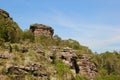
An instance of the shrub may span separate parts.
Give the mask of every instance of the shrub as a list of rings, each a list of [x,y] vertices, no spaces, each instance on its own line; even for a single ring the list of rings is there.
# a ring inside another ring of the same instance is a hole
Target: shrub
[[[85,77],[81,76],[78,74],[73,78],[71,79],[74,80],[89,80]]]
[[[13,44],[13,48],[16,50],[14,51],[19,51],[19,49],[18,45],[15,44],[14,46]]]
[[[29,41],[34,42],[34,33],[33,35],[32,31],[28,30],[25,30],[22,34],[22,40],[31,40]]]
[[[71,76],[70,68],[61,61],[57,61],[59,62],[56,62],[55,68],[57,72],[58,78],[60,80],[69,80],[65,78],[68,78],[68,75]]]

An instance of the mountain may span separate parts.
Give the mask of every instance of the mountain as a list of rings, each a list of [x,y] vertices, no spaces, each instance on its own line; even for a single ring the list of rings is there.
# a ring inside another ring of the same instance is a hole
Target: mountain
[[[65,40],[61,39],[58,35],[54,35],[54,29],[51,27],[44,24],[40,24],[36,23],[31,25],[30,26],[29,30],[22,31],[15,21],[9,16],[8,12],[4,11],[5,10],[0,9],[0,79],[3,80],[119,80],[120,78],[120,70],[119,72],[120,66],[120,53],[115,51],[113,52],[106,51],[105,53],[97,54],[98,53],[93,53],[88,47],[81,45],[78,41],[71,39]]]

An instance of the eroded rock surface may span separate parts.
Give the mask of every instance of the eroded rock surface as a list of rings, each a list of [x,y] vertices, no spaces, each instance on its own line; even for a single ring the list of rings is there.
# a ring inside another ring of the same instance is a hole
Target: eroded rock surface
[[[48,37],[52,37],[54,33],[54,29],[53,31],[52,27],[42,24],[33,24],[31,25],[30,26],[30,30],[32,30],[32,32],[33,32],[35,36],[43,35]]]
[[[59,53],[59,57],[65,64],[70,66],[71,68],[71,72],[72,70],[73,74],[81,74],[83,76],[87,77],[89,79],[93,79],[97,74],[97,69],[94,63],[91,62],[90,59],[89,55],[85,54],[76,55],[74,50],[70,49],[72,48],[65,47],[67,48],[63,48],[63,50]]]
[[[18,75],[25,75],[29,73],[30,73],[34,76],[40,77],[45,79],[42,80],[48,80],[49,79],[49,75],[47,71],[41,67],[43,66],[39,64],[40,65],[36,64],[33,64],[28,66],[23,66],[21,65],[17,66],[11,65],[6,67],[7,69],[7,74]]]

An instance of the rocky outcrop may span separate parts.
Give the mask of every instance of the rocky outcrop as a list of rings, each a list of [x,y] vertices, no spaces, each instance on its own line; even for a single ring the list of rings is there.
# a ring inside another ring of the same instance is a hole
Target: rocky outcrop
[[[24,47],[20,47],[19,50],[19,52],[24,53],[28,52],[28,49]]]
[[[77,63],[79,66],[80,70],[80,74],[87,77],[87,78],[92,79],[95,77],[96,77],[97,73],[97,68],[94,63],[93,64],[90,60],[90,56],[89,58],[87,54],[82,54],[78,56],[79,59]]]
[[[42,24],[33,24],[31,25],[30,26],[30,30],[32,30],[32,32],[33,32],[35,36],[43,35],[48,37],[52,37],[54,33],[54,29],[53,31],[52,27]]]
[[[30,73],[34,76],[41,77],[41,80],[48,80],[49,79],[49,75],[47,71],[41,67],[43,66],[39,64],[31,64],[33,65],[25,66],[19,66],[21,65],[18,66],[10,65],[6,67],[7,71],[6,70],[7,74],[18,75],[26,75],[28,73],[29,74]]]
[[[8,59],[10,57],[8,55],[0,54],[0,58],[3,59]]]
[[[75,50],[70,49],[72,48],[67,47],[66,48],[62,48],[64,49],[60,52],[59,58],[63,60],[64,63],[70,66],[72,66],[71,60],[73,59],[71,58],[76,58],[77,56],[74,51]]]
[[[4,15],[4,18],[8,18],[9,17],[9,13],[4,10],[0,9],[0,13],[3,17]]]
[[[68,70],[63,73],[70,72],[70,74],[65,74],[65,75],[61,77],[65,77],[64,78],[68,75],[69,80],[71,80],[73,74],[74,77],[77,74],[79,74],[86,77],[90,80],[97,76],[97,69],[94,63],[92,62],[91,61],[89,55],[80,53],[76,54],[76,52],[77,50],[70,49],[72,48],[66,47],[65,48],[63,47],[68,45],[66,45],[62,46],[62,44],[67,43],[67,40],[62,40],[60,38],[61,45],[57,46],[52,46],[52,44],[49,48],[49,44],[47,47],[42,45],[41,43],[36,43],[38,42],[32,43],[22,44],[25,46],[22,46],[18,43],[20,46],[16,46],[14,45],[14,48],[12,48],[13,46],[9,45],[7,49],[9,55],[1,54],[0,55],[1,62],[0,63],[0,74],[3,73],[6,75],[13,76],[20,76],[17,78],[13,80],[25,80],[23,79],[19,79],[19,77],[22,77],[30,74],[30,76],[32,76],[35,78],[41,77],[40,78],[39,80],[58,80],[57,79],[57,77],[60,70],[57,70],[56,65],[57,62],[62,61],[62,64],[64,63],[67,67]],[[21,38],[18,38],[19,34],[20,34],[20,30],[18,26],[12,19],[6,11],[0,9],[0,34],[5,37],[0,37],[1,38],[3,38],[7,43],[7,41],[14,42],[18,42],[14,40],[18,40]],[[35,34],[33,35],[38,36],[42,35],[48,37],[52,37],[54,33],[54,30],[49,26],[41,24],[33,24],[31,25],[30,26],[30,30]],[[20,53],[28,53],[26,54],[18,54]],[[64,69],[63,65],[60,67]],[[30,79],[32,80],[36,80],[37,79]],[[50,77],[54,77],[51,79],[50,78]],[[49,63],[52,62],[53,64]],[[39,64],[34,64],[37,63]],[[63,41],[63,43],[61,42]],[[1,48],[0,50],[2,50]],[[4,30],[6,31],[3,31]],[[3,34],[5,35],[2,35]],[[66,80],[67,78],[65,79]]]
[[[60,59],[67,65],[71,67],[71,72],[74,74],[79,74],[88,78],[89,79],[93,79],[95,76],[96,78],[96,76],[98,72],[97,73],[97,68],[94,63],[91,62],[90,59],[89,55],[85,54],[81,54],[77,55],[76,54],[75,52],[77,52],[68,47],[65,48],[63,48],[62,52],[61,50],[60,52],[58,56],[59,56],[59,60]],[[59,51],[58,49],[55,49],[58,53]]]

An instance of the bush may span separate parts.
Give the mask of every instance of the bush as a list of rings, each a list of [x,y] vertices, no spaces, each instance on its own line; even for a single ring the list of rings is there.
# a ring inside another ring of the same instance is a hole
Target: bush
[[[4,43],[4,41],[1,37],[0,39],[0,45],[2,46]]]
[[[56,62],[55,68],[57,72],[58,78],[60,80],[70,80],[66,78],[68,78],[68,76],[72,76],[70,70],[70,68],[61,61],[57,61],[59,62]]]
[[[81,76],[78,74],[71,80],[89,80],[85,77]]]
[[[59,46],[62,40],[61,39],[58,35],[54,35],[56,36],[53,36],[54,42],[55,45],[58,46]]]
[[[34,33],[33,35],[32,31],[28,30],[25,30],[22,34],[22,38],[23,42],[25,40],[31,40],[29,41],[34,42]]]
[[[39,35],[41,36],[37,36],[35,39],[35,42],[39,43],[45,47],[54,45],[54,41],[51,37],[47,37],[43,35]]]
[[[15,50],[15,51],[19,51],[19,49],[18,45],[15,44],[13,47]]]
[[[105,76],[100,77],[102,76],[100,76],[93,79],[94,80],[120,80],[120,76],[118,75],[107,75]]]
[[[21,36],[21,32],[22,32],[18,25],[16,24],[18,23],[16,23],[11,19],[8,17],[9,18],[4,18],[0,13],[0,38],[1,38],[6,42],[13,42],[11,43],[16,42],[18,42],[20,40]]]

